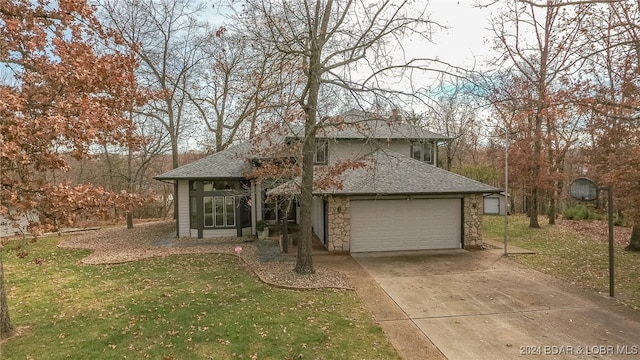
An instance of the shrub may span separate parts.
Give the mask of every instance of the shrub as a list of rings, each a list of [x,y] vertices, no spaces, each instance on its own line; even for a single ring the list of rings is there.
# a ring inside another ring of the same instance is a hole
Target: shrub
[[[614,226],[626,227],[631,226],[631,220],[627,217],[623,215],[616,214],[614,217]]]
[[[268,227],[268,223],[267,222],[263,220],[259,220],[256,224],[256,229],[259,233],[260,232],[264,230]]]
[[[570,220],[594,220],[600,218],[593,209],[583,204],[578,204],[578,205],[565,209],[563,213],[563,218]]]

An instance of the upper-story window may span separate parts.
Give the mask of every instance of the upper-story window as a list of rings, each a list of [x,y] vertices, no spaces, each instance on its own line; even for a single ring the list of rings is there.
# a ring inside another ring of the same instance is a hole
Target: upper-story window
[[[417,160],[423,161],[428,163],[433,164],[434,154],[433,155],[434,148],[432,142],[411,142],[411,157]]]
[[[328,160],[328,140],[324,139],[316,139],[315,146],[316,146],[314,156],[314,164],[327,164]]]

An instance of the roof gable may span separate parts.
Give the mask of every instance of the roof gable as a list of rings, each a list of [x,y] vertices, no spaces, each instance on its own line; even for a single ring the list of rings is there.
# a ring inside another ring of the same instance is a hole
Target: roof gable
[[[304,133],[303,125],[292,125],[284,128],[283,133],[276,131],[271,131],[262,137],[246,141],[191,163],[184,165],[155,177],[160,180],[195,179],[228,178],[243,179],[250,166],[249,159],[258,159],[268,157],[290,157],[294,156],[281,147],[271,148],[270,144],[275,143],[284,144],[287,138],[295,138]],[[426,130],[419,126],[406,123],[398,116],[385,117],[357,110],[352,110],[338,117],[323,119],[326,126],[321,126],[316,133],[317,138],[358,140],[363,141],[382,139],[387,140],[443,140],[449,138]],[[418,167],[422,162],[416,161]]]
[[[390,150],[379,149],[366,156],[362,160],[367,162],[367,166],[351,170],[346,170],[341,176],[342,186],[323,190],[314,190],[314,194],[373,195],[413,194],[450,194],[473,193],[486,193],[499,192],[499,189],[477,181],[417,160]],[[298,192],[297,186],[294,191],[295,183],[300,183],[298,178],[294,182],[289,182],[272,190],[271,194]]]
[[[368,167],[345,171],[342,176],[343,183],[341,189],[331,189],[322,193],[341,194],[433,194],[498,192],[499,189],[438,167],[389,150],[380,149],[364,157],[371,163]]]
[[[246,160],[250,149],[250,142],[247,141],[208,156],[196,161],[184,165],[155,177],[155,179],[162,180],[192,179],[229,178],[235,178],[244,179],[248,164]]]

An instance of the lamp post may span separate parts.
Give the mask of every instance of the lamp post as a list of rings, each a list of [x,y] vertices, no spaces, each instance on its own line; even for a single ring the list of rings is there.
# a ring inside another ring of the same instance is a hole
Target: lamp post
[[[509,210],[508,201],[509,201],[508,196],[508,164],[509,136],[509,132],[505,123],[505,135],[506,139],[505,150],[505,165],[504,174],[505,184],[504,195],[505,201],[504,224],[504,256],[506,257],[508,254],[507,248],[508,236],[508,208]]]

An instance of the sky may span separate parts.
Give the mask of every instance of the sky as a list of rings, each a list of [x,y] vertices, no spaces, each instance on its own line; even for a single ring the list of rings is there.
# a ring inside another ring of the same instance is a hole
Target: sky
[[[441,30],[434,39],[435,44],[431,46],[440,59],[456,64],[473,63],[474,56],[484,60],[491,52],[491,43],[488,39],[492,34],[489,28],[490,13],[491,9],[481,9],[472,5],[477,1],[437,0],[431,0],[428,8],[431,12],[432,20],[449,28]]]

